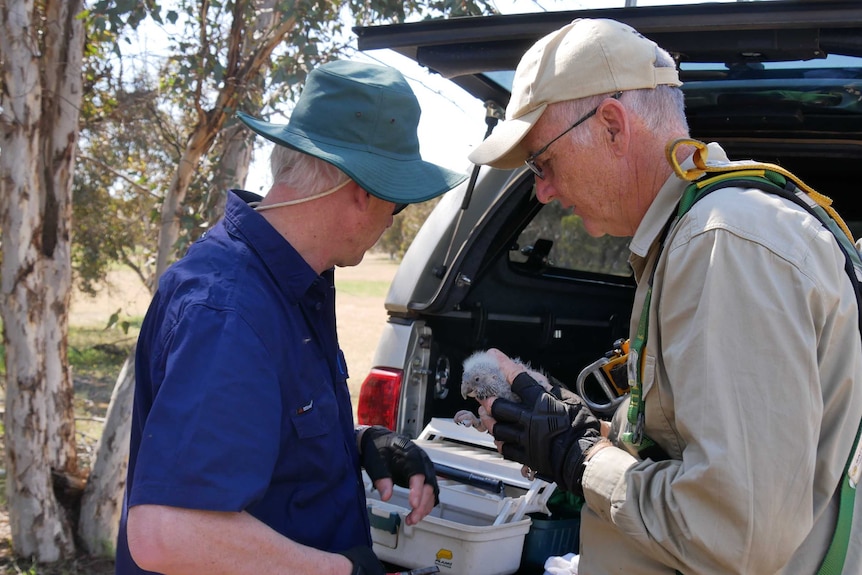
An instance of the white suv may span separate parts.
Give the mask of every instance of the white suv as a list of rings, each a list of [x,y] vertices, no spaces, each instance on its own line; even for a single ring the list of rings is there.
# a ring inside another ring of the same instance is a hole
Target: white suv
[[[361,423],[381,424],[416,438],[431,417],[451,418],[459,409],[477,410],[477,403],[460,397],[461,362],[474,350],[495,347],[530,362],[572,387],[583,369],[611,350],[616,340],[626,338],[635,287],[627,262],[627,239],[586,235],[578,218],[556,204],[540,205],[533,193],[533,175],[527,170],[502,171],[483,167],[466,183],[446,195],[424,225],[402,261],[385,302],[389,318],[359,397],[358,418]],[[514,66],[533,41],[578,17],[609,17],[629,23],[678,58],[692,137],[719,142],[733,159],[753,158],[782,165],[835,201],[834,205],[858,237],[862,220],[860,172],[862,141],[862,2],[771,1],[632,8],[456,19],[357,29],[360,49],[391,48],[440,73],[487,103],[490,125],[507,103]]]

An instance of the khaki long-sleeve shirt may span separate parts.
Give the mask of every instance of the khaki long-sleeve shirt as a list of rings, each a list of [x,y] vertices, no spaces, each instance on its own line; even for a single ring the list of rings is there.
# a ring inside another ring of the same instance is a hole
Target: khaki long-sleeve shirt
[[[672,175],[659,193],[633,238],[631,259],[638,285],[631,324],[632,335],[637,328],[650,275],[656,264],[643,381],[646,433],[671,456],[663,462],[641,461],[619,448],[604,448],[588,463],[583,481],[586,503],[582,516],[580,574],[687,574],[815,574],[832,538],[837,512],[837,489],[862,415],[862,357],[856,300],[844,268],[844,258],[831,234],[814,218],[785,199],[761,191],[732,188],[715,191],[698,202],[670,232],[658,262],[658,243],[686,184]],[[857,497],[853,531],[844,574],[862,574],[862,497]],[[723,151],[712,143],[709,162],[728,161]]]

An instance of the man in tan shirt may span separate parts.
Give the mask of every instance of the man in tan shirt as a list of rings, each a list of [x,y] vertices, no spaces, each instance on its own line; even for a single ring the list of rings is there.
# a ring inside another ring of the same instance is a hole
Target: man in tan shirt
[[[821,564],[836,527],[839,484],[862,417],[862,358],[857,301],[838,243],[816,218],[786,199],[755,189],[731,187],[715,191],[694,205],[675,225],[670,225],[687,182],[676,175],[665,154],[668,143],[689,137],[678,76],[670,55],[629,27],[616,21],[582,19],[546,36],[529,50],[518,67],[505,122],[471,154],[471,161],[509,169],[526,163],[536,176],[536,194],[541,202],[556,200],[579,215],[590,234],[631,237],[631,262],[638,285],[630,327],[633,341],[639,330],[647,334],[644,350],[629,355],[630,373],[640,372],[644,425],[634,430],[621,407],[609,440],[599,437],[599,423],[575,397],[561,400],[538,389],[516,365],[500,354],[512,386],[525,402],[484,401],[485,422],[507,455],[554,479],[562,488],[583,494],[580,569],[581,574],[625,573],[654,574],[690,573],[814,574]],[[856,497],[853,529],[843,573],[860,573],[862,562],[862,498]],[[622,440],[623,433],[643,433],[657,445],[648,455]],[[721,147],[711,144],[698,152],[715,166],[729,162]],[[693,146],[675,147],[673,157],[684,169],[692,165]]]

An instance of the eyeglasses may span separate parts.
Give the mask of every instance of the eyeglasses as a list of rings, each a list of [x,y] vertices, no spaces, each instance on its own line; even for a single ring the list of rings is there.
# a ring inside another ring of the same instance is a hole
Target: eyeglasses
[[[596,114],[600,104],[582,117],[536,152],[531,155],[524,161],[528,168],[540,179],[545,179],[544,170],[536,163],[536,159],[542,154],[547,151],[552,144],[561,138],[566,134]],[[619,91],[609,97],[617,100],[623,93]]]
[[[395,203],[392,214],[394,216],[398,214],[404,210],[410,204],[404,203]],[[369,198],[374,195],[366,191],[366,193]]]

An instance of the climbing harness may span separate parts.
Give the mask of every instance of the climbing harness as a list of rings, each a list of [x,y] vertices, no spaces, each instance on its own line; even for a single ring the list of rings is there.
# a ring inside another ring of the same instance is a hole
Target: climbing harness
[[[665,452],[644,433],[645,411],[642,393],[642,380],[648,328],[648,317],[655,269],[668,233],[696,202],[713,191],[727,187],[754,188],[786,198],[816,217],[835,237],[845,257],[845,269],[853,285],[859,309],[859,327],[862,334],[862,257],[854,244],[853,237],[845,223],[831,205],[831,199],[815,191],[787,170],[779,166],[765,163],[735,162],[719,165],[707,165],[708,148],[705,143],[692,139],[682,139],[671,142],[666,148],[666,157],[677,176],[692,183],[686,188],[679,203],[677,213],[665,229],[648,284],[646,296],[635,336],[631,343],[627,365],[628,381],[630,389],[630,402],[627,415],[631,430],[623,434],[623,440],[635,447],[642,458],[667,459]],[[818,575],[837,575],[842,571],[848,547],[856,489],[862,475],[862,446],[859,441],[862,428],[860,424],[843,474],[840,491],[839,513],[834,536]],[[682,145],[694,147],[693,168],[685,169],[677,162],[676,149]]]

